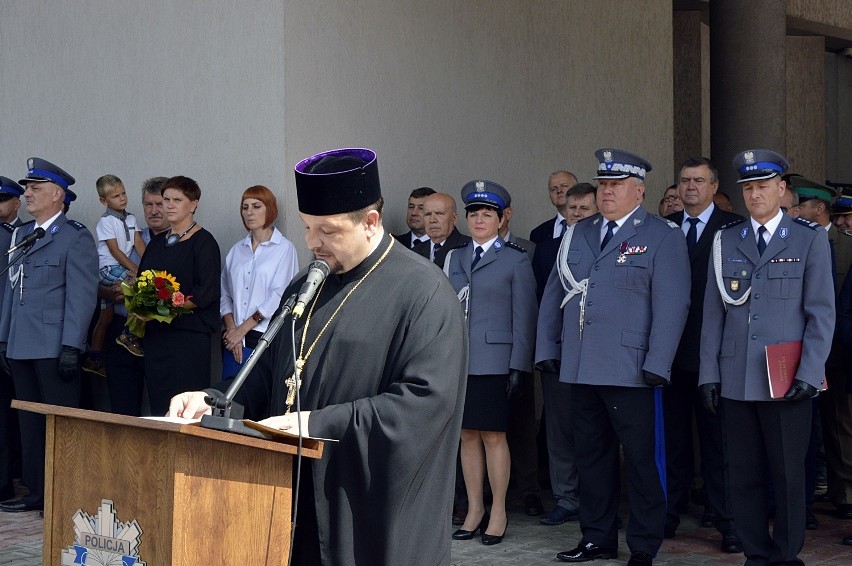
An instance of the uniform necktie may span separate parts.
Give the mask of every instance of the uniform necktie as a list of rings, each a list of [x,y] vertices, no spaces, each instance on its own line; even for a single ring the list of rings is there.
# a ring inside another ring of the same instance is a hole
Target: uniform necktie
[[[686,242],[688,250],[689,255],[691,256],[697,242],[697,225],[700,220],[697,218],[690,217],[686,220],[691,224],[686,235]]]
[[[758,232],[757,246],[759,254],[762,255],[766,248],[767,244],[764,238],[764,234],[768,231],[762,224],[758,229],[757,234]]]
[[[607,223],[607,230],[601,243],[601,252],[612,238],[614,233],[614,229],[618,226],[617,221],[612,220]]]
[[[560,232],[558,237],[561,238],[565,233],[567,229],[567,220],[563,218],[560,222]]]
[[[472,262],[471,267],[471,269],[475,268],[475,267],[478,263],[480,260],[484,250],[481,246],[477,246],[475,250],[475,255]]]
[[[433,250],[432,259],[434,260],[435,257],[441,248],[442,246],[442,244],[433,244]]]

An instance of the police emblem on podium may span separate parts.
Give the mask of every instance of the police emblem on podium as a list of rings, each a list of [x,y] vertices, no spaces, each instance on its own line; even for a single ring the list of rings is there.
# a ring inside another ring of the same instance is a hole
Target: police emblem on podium
[[[141,540],[142,530],[136,520],[122,523],[118,520],[112,500],[103,499],[97,516],[90,515],[79,509],[71,519],[74,526],[75,538],[74,544],[62,550],[61,566],[146,566],[139,556],[138,550]]]

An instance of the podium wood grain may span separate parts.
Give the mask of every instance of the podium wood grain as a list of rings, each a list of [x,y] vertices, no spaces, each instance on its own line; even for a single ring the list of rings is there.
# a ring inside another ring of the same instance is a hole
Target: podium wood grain
[[[91,515],[97,514],[103,499],[112,499],[118,522],[138,521],[142,533],[139,555],[149,566],[231,565],[235,564],[286,565],[290,534],[292,457],[296,446],[204,429],[195,424],[185,425],[62,407],[15,401],[14,407],[47,415],[44,554],[43,565],[58,565],[62,550],[72,545],[75,539],[72,517],[79,508]],[[322,454],[322,442],[305,440],[303,456],[317,458]]]

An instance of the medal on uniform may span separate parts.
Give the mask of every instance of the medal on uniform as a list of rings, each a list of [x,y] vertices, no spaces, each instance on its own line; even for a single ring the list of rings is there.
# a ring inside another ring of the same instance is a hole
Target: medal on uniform
[[[732,292],[737,292],[739,288],[740,281],[738,280],[731,280],[730,284],[730,288]]]
[[[619,254],[616,259],[618,264],[622,264],[626,262],[626,256],[625,252],[627,251],[628,245],[628,241],[623,241],[620,246],[619,250]]]

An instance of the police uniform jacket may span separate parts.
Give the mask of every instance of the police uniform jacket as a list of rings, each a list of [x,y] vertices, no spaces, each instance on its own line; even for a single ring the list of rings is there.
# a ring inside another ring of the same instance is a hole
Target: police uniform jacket
[[[512,369],[527,372],[531,371],[534,350],[537,309],[535,294],[535,282],[529,258],[523,249],[498,237],[471,272],[471,265],[476,244],[472,241],[462,247],[453,249],[448,255],[446,272],[453,287],[460,296],[461,308],[467,311],[467,322],[470,348],[468,373],[472,375],[494,375],[507,374]],[[469,298],[464,297],[463,288],[468,288]]]
[[[650,214],[640,206],[627,219],[604,248],[600,249],[603,215],[597,214],[576,223],[570,245],[564,259],[560,253],[547,282],[541,303],[535,360],[561,359],[560,382],[632,387],[647,387],[643,379],[643,369],[670,380],[670,369],[687,316],[690,300],[690,270],[685,238],[675,225]],[[575,295],[560,309],[566,294],[557,270],[568,266],[578,283],[587,278],[584,323],[580,331],[581,294]]]
[[[7,357],[19,360],[57,358],[65,345],[83,350],[89,324],[95,307],[98,281],[98,260],[94,239],[85,226],[60,214],[47,230],[45,236],[37,240],[29,252],[11,265],[10,274],[23,267],[19,278],[13,288],[9,276],[4,276],[5,291],[0,319],[0,342],[7,342]],[[17,243],[30,233],[35,223],[31,221],[19,227],[13,240]]]
[[[835,312],[830,253],[826,231],[814,223],[792,219],[784,215],[762,255],[757,250],[756,237],[749,220],[721,230],[721,271],[724,290],[732,300],[740,299],[750,288],[751,296],[740,306],[724,303],[717,282],[711,253],[704,307],[699,384],[721,382],[721,396],[742,401],[769,401],[770,397],[766,365],[765,345],[799,340],[803,342],[801,362],[795,378],[820,389],[824,388],[825,363],[831,346]]]

